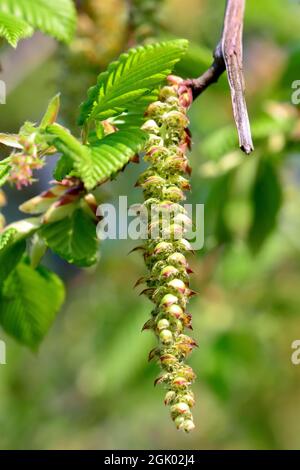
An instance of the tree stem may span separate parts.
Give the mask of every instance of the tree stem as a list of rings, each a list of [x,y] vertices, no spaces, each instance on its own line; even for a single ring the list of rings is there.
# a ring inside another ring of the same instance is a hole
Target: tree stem
[[[209,85],[216,82],[222,73],[226,70],[232,99],[233,114],[237,129],[239,138],[240,149],[249,155],[254,149],[251,134],[249,119],[245,97],[245,89],[243,71],[243,49],[242,45],[243,25],[245,5],[245,0],[227,0],[222,34],[221,39],[214,52],[214,60],[210,68],[199,77],[195,79],[186,80],[185,84],[191,87],[194,99],[198,97]]]

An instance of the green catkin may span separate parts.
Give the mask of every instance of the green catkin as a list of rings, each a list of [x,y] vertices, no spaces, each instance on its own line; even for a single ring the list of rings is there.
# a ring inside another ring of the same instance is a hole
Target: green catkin
[[[185,255],[192,248],[185,238],[182,223],[191,223],[181,203],[185,198],[184,192],[190,189],[189,181],[185,176],[190,174],[191,170],[185,153],[190,146],[190,134],[188,128],[187,110],[192,102],[191,90],[185,86],[181,77],[169,76],[167,85],[161,89],[158,100],[149,106],[146,113],[147,120],[142,128],[150,134],[145,150],[145,161],[149,163],[149,167],[140,177],[137,184],[143,188],[145,202],[143,206],[147,213],[147,222],[148,238],[144,247],[144,259],[149,272],[148,277],[138,282],[145,282],[147,287],[143,292],[155,304],[150,317],[143,329],[152,329],[158,340],[158,346],[149,353],[149,360],[154,359],[160,364],[163,373],[154,383],[163,383],[166,389],[165,404],[170,406],[171,416],[177,428],[188,432],[195,429],[191,409],[194,404],[194,397],[191,386],[195,378],[194,371],[184,362],[196,345],[195,341],[184,333],[187,328],[191,329],[191,316],[186,309],[189,298],[193,293],[189,287],[189,275],[190,271]],[[158,214],[169,214],[169,225],[163,225],[163,216]],[[160,229],[158,238],[151,238],[154,229]]]

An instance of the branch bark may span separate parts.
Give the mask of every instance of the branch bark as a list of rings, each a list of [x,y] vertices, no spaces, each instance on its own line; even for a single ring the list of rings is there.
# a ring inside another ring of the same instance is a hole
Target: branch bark
[[[222,73],[226,70],[230,88],[234,119],[236,124],[239,138],[240,149],[249,155],[254,149],[252,139],[249,119],[245,97],[245,89],[243,71],[243,49],[242,44],[243,24],[245,5],[245,0],[227,0],[225,13],[223,30],[221,38],[214,52],[214,60],[210,68],[199,77],[195,79],[186,80],[186,85],[190,86],[192,90],[194,99],[198,97],[206,88],[217,81]]]

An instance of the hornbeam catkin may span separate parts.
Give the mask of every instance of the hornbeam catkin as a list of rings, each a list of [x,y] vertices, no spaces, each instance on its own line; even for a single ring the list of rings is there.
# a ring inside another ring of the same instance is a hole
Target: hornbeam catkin
[[[142,127],[149,135],[145,150],[145,161],[150,165],[139,179],[136,185],[143,187],[144,199],[143,207],[148,217],[147,232],[148,236],[144,246],[144,259],[149,272],[148,276],[137,283],[144,282],[147,286],[143,293],[155,304],[150,317],[142,329],[153,329],[158,341],[158,346],[149,353],[149,360],[155,359],[162,367],[162,375],[156,379],[155,384],[162,383],[166,387],[165,404],[170,406],[171,416],[177,428],[189,432],[195,428],[191,409],[194,404],[194,397],[191,386],[195,378],[195,373],[184,361],[196,345],[195,341],[186,334],[186,329],[191,329],[191,316],[187,311],[187,304],[193,292],[189,286],[189,276],[191,272],[185,254],[192,249],[190,243],[185,239],[182,227],[191,224],[185,209],[180,203],[185,199],[184,192],[191,188],[187,178],[191,172],[186,153],[190,146],[191,140],[188,124],[187,111],[192,101],[192,92],[179,77],[169,76],[167,85],[160,90],[158,101],[150,104],[146,112],[147,120]],[[154,229],[159,229],[159,237],[152,238]],[[164,217],[167,213],[169,215],[168,224],[164,224]]]

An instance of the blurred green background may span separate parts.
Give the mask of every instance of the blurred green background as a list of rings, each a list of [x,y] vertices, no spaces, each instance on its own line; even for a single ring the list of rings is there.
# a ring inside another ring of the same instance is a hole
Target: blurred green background
[[[148,351],[156,344],[150,332],[140,332],[152,306],[133,289],[134,282],[146,271],[139,254],[127,254],[135,245],[133,241],[110,241],[102,243],[100,263],[96,269],[78,271],[53,257],[44,260],[67,281],[67,302],[38,353],[34,355],[0,331],[0,337],[7,342],[7,366],[0,366],[0,449],[300,449],[300,367],[291,363],[291,343],[300,337],[300,107],[291,103],[293,80],[300,80],[300,2],[283,0],[247,1],[244,38],[247,97],[256,150],[249,158],[238,152],[228,87],[225,76],[196,100],[190,113],[194,147],[191,155],[193,193],[187,202],[205,203],[205,247],[190,260],[194,273],[192,287],[201,294],[191,301],[190,310],[193,315],[194,336],[200,346],[189,359],[198,376],[194,388],[197,400],[195,410],[196,430],[189,436],[175,430],[163,405],[163,389],[152,385],[159,368],[147,362]],[[2,47],[0,55],[9,92],[6,105],[0,107],[0,131],[16,132],[25,119],[36,120],[40,118],[50,97],[61,90],[63,110],[60,121],[74,128],[79,104],[100,70],[123,50],[137,41],[173,36],[186,37],[192,41],[189,53],[176,70],[184,76],[197,76],[210,64],[212,51],[219,38],[223,18],[224,2],[208,0],[90,0],[77,2],[80,14],[78,35],[69,49],[39,36],[23,42],[16,51]],[[141,201],[141,191],[132,188],[143,166],[131,164],[114,182],[104,185],[103,199],[116,201],[119,195],[129,194],[129,203]],[[9,222],[20,216],[17,210],[19,202],[45,188],[52,169],[47,169],[36,184],[25,193],[5,188],[9,204],[3,210]]]

